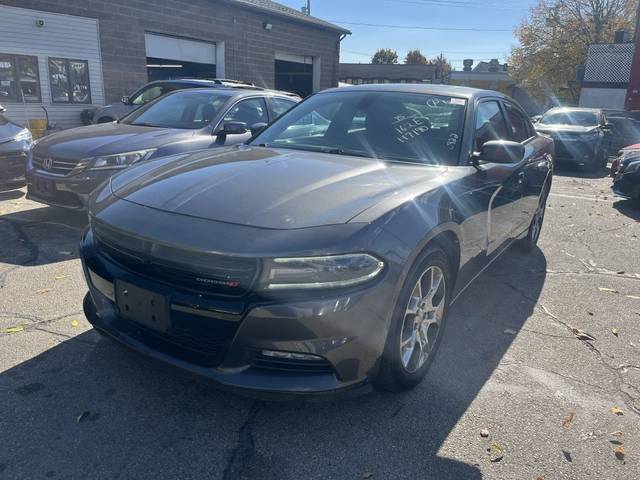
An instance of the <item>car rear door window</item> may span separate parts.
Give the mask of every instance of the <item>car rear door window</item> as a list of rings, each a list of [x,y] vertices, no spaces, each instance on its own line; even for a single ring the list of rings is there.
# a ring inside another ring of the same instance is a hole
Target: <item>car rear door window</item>
[[[174,89],[166,85],[155,85],[145,89],[133,98],[130,102],[134,105],[142,105],[151,101]]]
[[[479,104],[476,116],[475,129],[475,148],[478,152],[486,142],[494,140],[506,140],[510,138],[504,116],[498,102],[496,101],[487,101]]]
[[[249,127],[257,123],[267,123],[269,122],[265,100],[262,98],[250,98],[252,99],[243,100],[234,105],[226,114],[224,118],[224,122],[240,122],[244,123]]]
[[[510,129],[510,140],[518,142],[523,142],[527,140],[532,136],[529,126],[529,122],[517,108],[509,103],[505,102],[504,104],[507,117],[509,121]]]

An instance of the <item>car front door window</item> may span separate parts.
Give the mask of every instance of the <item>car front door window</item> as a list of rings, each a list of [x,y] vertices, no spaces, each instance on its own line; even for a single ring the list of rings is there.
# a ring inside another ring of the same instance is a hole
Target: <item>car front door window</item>
[[[243,100],[233,106],[227,113],[224,118],[224,122],[242,122],[249,128],[253,125],[259,123],[267,123],[269,122],[265,100],[261,98],[250,98],[252,99]]]
[[[504,116],[497,101],[486,101],[479,104],[476,117],[475,130],[475,140],[474,147],[476,151],[480,151],[482,146],[488,141],[497,140],[504,140],[508,139],[507,128]]]

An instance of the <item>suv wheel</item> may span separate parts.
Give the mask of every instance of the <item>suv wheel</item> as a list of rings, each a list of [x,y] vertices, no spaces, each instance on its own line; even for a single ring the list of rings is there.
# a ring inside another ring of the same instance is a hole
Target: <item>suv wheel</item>
[[[440,345],[444,329],[453,284],[450,263],[444,252],[440,248],[434,247],[426,250],[415,263],[405,282],[397,302],[379,372],[373,384],[382,389],[395,392],[408,390],[419,384],[426,374]]]

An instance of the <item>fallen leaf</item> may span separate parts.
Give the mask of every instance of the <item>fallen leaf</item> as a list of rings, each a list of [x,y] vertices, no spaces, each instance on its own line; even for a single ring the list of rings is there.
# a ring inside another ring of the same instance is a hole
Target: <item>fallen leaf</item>
[[[625,458],[625,450],[624,446],[620,446],[614,450],[614,453],[617,459],[623,461]]]
[[[590,316],[594,316],[594,313],[590,311],[587,311],[587,314]]]
[[[599,289],[601,292],[618,293],[619,293],[619,291],[614,289],[603,287],[599,287]]]
[[[620,431],[615,431],[610,433],[611,436],[618,437],[618,438],[622,436],[624,434]]]
[[[618,337],[619,333],[619,329],[617,328],[612,328],[611,331],[614,336]]]
[[[39,294],[43,294],[47,293],[51,291],[51,288],[43,288],[45,289],[37,290],[36,293]]]
[[[504,455],[499,455],[498,457],[491,459],[490,458],[490,462],[495,463],[497,463],[501,461],[504,457]]]
[[[489,431],[486,429],[482,429],[480,432],[480,436],[484,438],[490,437],[489,436]]]
[[[596,338],[589,334],[574,327],[570,328],[572,332],[578,339],[588,341],[594,341],[597,339]]]
[[[501,453],[504,452],[504,448],[500,444],[496,442],[491,444],[491,449]]]
[[[19,325],[20,326],[16,326],[3,329],[0,329],[0,333],[7,334],[18,333],[23,331],[24,329],[24,327]]]
[[[562,450],[563,455],[567,461],[571,463],[572,461],[572,457],[571,452],[564,450]]]
[[[518,333],[515,330],[511,329],[505,329],[503,333],[506,334],[511,335],[515,335]]]
[[[613,406],[610,411],[614,414],[620,416],[624,414],[623,410],[620,408],[616,406]]]
[[[61,280],[67,278],[67,275],[60,275],[55,277],[55,280]]]
[[[71,326],[74,327],[78,327],[79,323],[78,320],[74,319],[71,322]]]
[[[88,417],[89,417],[90,413],[89,411],[83,411],[77,418],[77,422],[79,423],[83,421]]]
[[[575,414],[575,412],[570,412],[564,419],[562,423],[562,425],[565,429],[566,428],[570,427],[574,418]]]

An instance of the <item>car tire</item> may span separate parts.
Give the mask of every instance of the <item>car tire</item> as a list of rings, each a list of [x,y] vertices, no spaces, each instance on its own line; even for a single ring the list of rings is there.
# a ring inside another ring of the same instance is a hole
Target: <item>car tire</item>
[[[520,245],[523,250],[528,252],[532,251],[536,248],[543,226],[547,202],[550,190],[550,184],[547,182],[543,188],[540,197],[536,211],[527,231],[526,236],[520,241]]]
[[[427,248],[417,259],[406,278],[395,307],[379,371],[373,383],[376,388],[393,392],[400,392],[408,390],[419,384],[425,376],[435,357],[443,336],[453,284],[453,277],[450,261],[442,249],[436,246]]]

